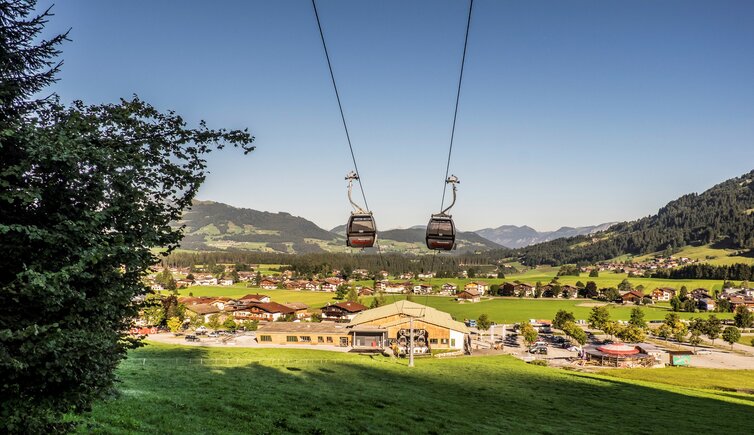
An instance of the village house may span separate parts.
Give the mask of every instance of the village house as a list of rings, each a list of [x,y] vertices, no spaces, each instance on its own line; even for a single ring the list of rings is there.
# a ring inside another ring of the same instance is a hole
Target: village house
[[[654,301],[662,302],[662,301],[666,302],[671,300],[675,295],[676,292],[675,289],[669,288],[657,288],[652,291],[651,296]]]
[[[204,322],[208,322],[210,317],[214,314],[221,314],[222,310],[217,307],[217,306],[209,304],[194,304],[186,306],[186,313],[191,317],[195,317],[197,316],[202,318]],[[222,315],[220,322],[222,322],[226,316]]]
[[[643,300],[644,296],[642,293],[634,290],[632,290],[621,295],[621,299],[623,303],[639,303]]]
[[[460,302],[478,302],[481,300],[481,296],[479,292],[475,289],[471,289],[467,290],[464,290],[456,295],[456,299]]]
[[[430,279],[435,277],[436,275],[436,273],[432,272],[423,272],[425,273],[420,273],[416,276],[420,279]]]
[[[205,276],[196,277],[194,283],[194,285],[203,286],[214,286],[218,285],[218,279],[210,275],[203,275]]]
[[[524,283],[518,283],[513,286],[513,290],[512,295],[520,297],[534,297],[536,290],[534,286]]]
[[[427,284],[420,284],[418,285],[414,285],[413,288],[413,293],[416,294],[426,295],[427,294],[431,294],[433,290],[432,286]]]
[[[476,290],[477,292],[480,296],[485,294],[489,289],[489,285],[485,282],[480,281],[478,282],[472,282],[468,283],[464,286],[464,290],[468,291],[469,290]]]
[[[375,294],[374,290],[368,287],[361,287],[358,291],[358,295],[361,296],[371,296]]]
[[[235,319],[238,320],[275,321],[282,317],[295,314],[295,310],[284,305],[274,302],[268,302],[266,303],[254,303],[239,309],[234,312]]]
[[[735,310],[738,306],[744,306],[748,308],[748,310],[754,312],[754,298],[746,296],[730,296],[729,300],[732,308]]]
[[[266,303],[271,301],[271,299],[268,295],[256,294],[248,294],[238,299],[240,301],[246,304],[255,303],[260,303],[258,302]]]
[[[269,290],[277,289],[278,285],[274,280],[268,279],[262,279],[259,285],[262,289]]]
[[[446,295],[448,296],[453,295],[457,292],[458,288],[455,284],[451,283],[446,283],[442,285],[440,293],[442,295]]]
[[[310,307],[306,304],[298,302],[291,302],[282,304],[283,305],[293,310],[294,310],[294,315],[297,319],[301,319],[309,317],[308,307]]]
[[[328,282],[324,282],[320,284],[320,289],[321,291],[330,292],[336,292],[337,290],[338,285],[334,283]]]
[[[384,291],[385,293],[398,294],[400,294],[405,293],[406,289],[405,285],[401,283],[389,283],[385,286]]]
[[[218,283],[222,286],[232,286],[234,283],[235,282],[231,279],[221,279]]]
[[[579,289],[577,287],[569,285],[563,285],[561,288],[561,294],[558,296],[567,299],[573,299],[578,297]]]
[[[699,298],[697,305],[700,310],[709,311],[714,311],[716,307],[716,303],[714,299],[708,298],[701,298],[700,300]]]
[[[322,313],[322,320],[327,320],[339,322],[347,322],[354,318],[359,313],[368,309],[368,307],[356,302],[347,301],[334,304],[329,304],[321,309]]]

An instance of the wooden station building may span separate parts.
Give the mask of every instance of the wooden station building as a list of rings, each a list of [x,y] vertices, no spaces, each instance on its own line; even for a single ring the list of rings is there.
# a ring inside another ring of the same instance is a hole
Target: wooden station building
[[[470,331],[463,323],[453,320],[450,314],[410,301],[403,300],[388,305],[359,312],[347,323],[273,322],[259,326],[257,336],[260,344],[319,344],[352,347],[356,350],[379,350],[396,345],[404,351],[409,347],[412,325],[414,333],[414,343],[415,353],[425,353],[435,349],[464,351],[468,349]]]

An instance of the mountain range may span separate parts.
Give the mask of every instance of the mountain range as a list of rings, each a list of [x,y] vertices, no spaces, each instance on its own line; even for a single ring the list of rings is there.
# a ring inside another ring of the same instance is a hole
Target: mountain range
[[[506,247],[511,248],[519,248],[567,237],[571,237],[583,235],[588,235],[607,230],[611,226],[617,222],[611,222],[593,226],[575,227],[562,227],[554,231],[546,231],[540,232],[528,226],[523,226],[505,225],[495,228],[487,228],[476,231],[477,234],[489,240]]]
[[[194,201],[192,206],[178,223],[184,225],[184,238],[181,244],[182,249],[206,251],[228,250],[241,251],[295,253],[332,252],[352,252],[351,248],[345,246],[345,226],[339,226],[330,231],[321,228],[309,220],[283,212],[273,213],[233,207],[229,205],[211,201]],[[423,225],[406,229],[385,230],[379,232],[379,242],[382,252],[412,253],[419,254],[429,252],[425,246]],[[457,237],[457,253],[505,248],[472,232],[458,232]],[[365,251],[377,251],[373,248]]]

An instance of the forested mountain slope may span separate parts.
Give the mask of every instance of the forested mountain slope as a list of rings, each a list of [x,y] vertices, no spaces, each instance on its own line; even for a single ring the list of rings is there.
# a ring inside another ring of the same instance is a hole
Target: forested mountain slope
[[[515,250],[513,254],[526,264],[555,264],[602,261],[625,254],[640,255],[658,251],[679,249],[684,246],[709,243],[745,250],[754,248],[754,170],[742,176],[725,181],[700,194],[687,194],[661,208],[658,213],[635,221],[615,224],[608,230],[590,235],[560,239]]]

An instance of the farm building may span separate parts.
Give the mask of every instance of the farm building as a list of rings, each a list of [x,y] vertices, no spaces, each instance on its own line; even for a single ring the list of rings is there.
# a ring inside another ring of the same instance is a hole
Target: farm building
[[[480,295],[478,291],[473,289],[465,290],[457,294],[456,298],[460,303],[460,301],[469,302],[479,302],[481,299]]]

